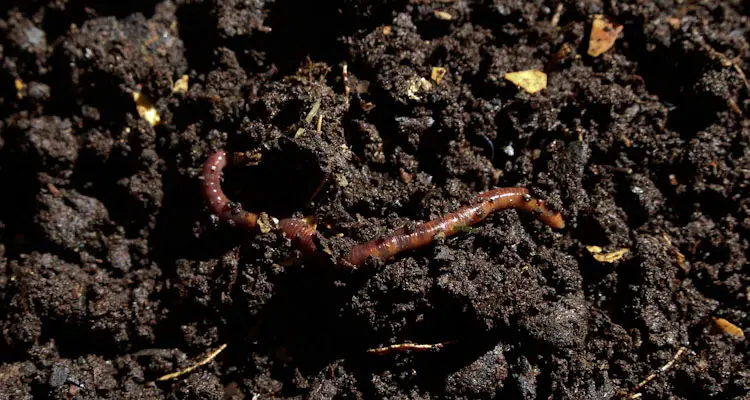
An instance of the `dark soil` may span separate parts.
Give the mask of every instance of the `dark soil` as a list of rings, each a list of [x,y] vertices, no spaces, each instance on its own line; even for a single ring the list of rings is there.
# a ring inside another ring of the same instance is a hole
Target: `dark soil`
[[[719,317],[750,333],[750,96],[742,71],[750,71],[750,4],[746,1],[401,1],[189,0],[132,2],[40,0],[0,5],[0,182],[4,204],[0,213],[0,399],[311,398],[599,399],[624,397],[683,349],[676,361],[636,392],[651,399],[749,398],[750,349],[746,338],[716,328]],[[301,259],[288,242],[274,232],[255,235],[212,223],[200,195],[198,173],[203,161],[216,149],[261,152],[260,165],[227,170],[224,189],[247,208],[278,216],[313,215],[335,256],[410,222],[428,220],[467,204],[476,193],[497,186],[525,186],[563,211],[568,227],[555,232],[528,215],[502,210],[467,232],[356,270],[327,268]],[[591,19],[602,13],[625,27],[613,49],[596,59],[586,54]],[[504,79],[504,73],[537,68],[548,72],[548,88],[532,96]],[[441,351],[372,355],[366,350],[406,342],[427,344],[449,342]],[[163,122],[155,127],[139,116],[131,93],[138,90],[152,100]],[[224,343],[228,347],[211,362],[173,380],[156,381],[159,376],[190,366]],[[614,263],[596,261],[587,246],[631,250]],[[189,91],[173,93],[173,85],[183,74],[189,76]],[[449,71],[439,84],[429,79],[433,66]],[[344,93],[343,65],[349,70],[350,103]],[[436,17],[435,10],[449,12],[451,21]]]

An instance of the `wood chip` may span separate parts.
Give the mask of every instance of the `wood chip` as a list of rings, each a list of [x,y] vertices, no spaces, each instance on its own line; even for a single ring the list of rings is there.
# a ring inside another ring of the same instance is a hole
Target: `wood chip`
[[[188,86],[189,76],[187,75],[182,75],[174,84],[172,88],[172,93],[186,93],[188,90]]]
[[[431,78],[435,83],[439,85],[440,84],[442,79],[447,73],[447,69],[442,67],[433,67],[431,71]]]
[[[538,92],[547,87],[547,75],[543,72],[539,70],[526,70],[522,71],[506,73],[504,78],[531,94]]]
[[[151,101],[147,96],[143,94],[138,91],[133,91],[133,98],[135,102],[138,114],[152,126],[155,126],[161,123],[161,120],[158,112]]]
[[[617,261],[630,251],[628,248],[622,248],[612,252],[604,253],[602,248],[598,246],[586,246],[587,249],[597,261],[602,262],[609,263],[613,263]]]
[[[609,50],[614,44],[618,36],[623,29],[623,26],[610,21],[605,15],[595,15],[593,20],[589,43],[587,54],[593,57],[597,57]]]
[[[725,319],[721,318],[715,318],[714,316],[713,321],[716,327],[722,332],[739,338],[744,338],[745,336],[743,330]]]

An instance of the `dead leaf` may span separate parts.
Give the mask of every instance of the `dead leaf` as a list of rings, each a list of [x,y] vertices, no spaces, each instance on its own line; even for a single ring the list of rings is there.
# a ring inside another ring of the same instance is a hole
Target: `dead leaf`
[[[609,50],[614,44],[618,36],[623,31],[623,26],[610,21],[605,15],[595,15],[593,20],[588,49],[587,54],[593,57],[597,57]]]
[[[145,95],[138,91],[133,91],[133,98],[136,104],[136,109],[139,115],[144,119],[152,126],[155,126],[161,123],[160,117],[157,110],[153,105],[150,99]]]
[[[527,92],[533,94],[547,87],[547,75],[543,72],[539,70],[526,70],[522,71],[506,73],[504,78],[513,83]]]
[[[188,83],[189,79],[188,75],[182,75],[174,84],[172,88],[172,92],[175,93],[186,93],[188,90]]]
[[[603,253],[601,248],[597,246],[586,246],[587,250],[591,253],[595,260],[606,263],[613,263],[617,261],[630,251],[628,248],[623,248],[613,251],[614,252]]]
[[[714,316],[713,320],[716,327],[722,332],[736,337],[743,338],[745,337],[743,330],[725,319],[721,318],[715,318]]]
[[[434,12],[435,17],[439,19],[449,21],[453,19],[453,16],[449,13],[444,11],[436,10]]]
[[[447,69],[442,67],[433,67],[431,71],[431,78],[435,83],[439,85],[440,84],[442,79],[447,73]]]

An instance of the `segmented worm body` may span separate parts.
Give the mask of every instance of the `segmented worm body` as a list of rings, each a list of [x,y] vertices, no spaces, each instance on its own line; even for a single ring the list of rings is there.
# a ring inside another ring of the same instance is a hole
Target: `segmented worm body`
[[[532,197],[526,188],[518,187],[493,189],[479,194],[474,202],[454,212],[419,225],[413,229],[401,228],[389,236],[364,243],[353,247],[337,264],[341,265],[361,266],[370,258],[389,259],[404,251],[415,249],[427,245],[439,237],[447,237],[462,231],[467,227],[480,222],[493,212],[508,208],[512,208],[532,213],[542,222],[555,229],[561,229],[565,225],[561,214],[548,208],[544,201]],[[230,162],[236,162],[243,159],[242,153],[229,153],[219,151],[210,156],[203,168],[202,190],[210,211],[221,221],[248,230],[255,230],[259,225],[260,214],[245,211],[239,204],[231,202],[226,196],[221,188],[221,179],[222,169]],[[306,255],[318,259],[329,259],[327,253],[323,252],[320,245],[320,236],[316,229],[303,219],[295,218],[270,221]]]
[[[376,258],[385,259],[391,258],[401,252],[418,248],[427,245],[440,236],[447,237],[462,231],[467,227],[480,222],[493,212],[507,208],[514,208],[533,213],[540,220],[553,228],[559,229],[564,227],[564,222],[560,214],[549,209],[544,201],[532,198],[526,188],[513,187],[509,188],[499,188],[484,192],[478,195],[474,204],[465,206],[454,212],[430,221],[421,224],[411,231],[405,228],[398,229],[393,235],[357,245],[346,255],[345,260],[352,265],[361,265],[371,256]]]

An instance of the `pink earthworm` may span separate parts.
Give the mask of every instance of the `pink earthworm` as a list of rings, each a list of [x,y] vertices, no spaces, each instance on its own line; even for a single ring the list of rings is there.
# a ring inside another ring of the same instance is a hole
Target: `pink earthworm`
[[[478,194],[474,202],[442,217],[420,224],[412,229],[402,228],[388,236],[354,246],[346,255],[337,261],[338,266],[361,266],[371,257],[385,260],[392,258],[402,252],[426,246],[439,237],[447,237],[463,231],[467,227],[478,223],[494,212],[508,208],[512,208],[531,213],[542,222],[555,229],[563,229],[565,224],[561,214],[547,207],[546,202],[532,197],[527,189],[522,187],[507,187],[494,189]],[[251,231],[257,230],[262,222],[261,214],[245,211],[240,205],[229,200],[221,188],[222,169],[229,163],[238,163],[247,158],[243,153],[229,153],[218,151],[210,156],[203,166],[202,179],[202,191],[210,212],[218,217],[221,222]],[[298,218],[289,218],[278,220],[270,218],[268,224],[278,230],[306,255],[318,259],[331,259],[320,247],[320,234],[307,220]]]

